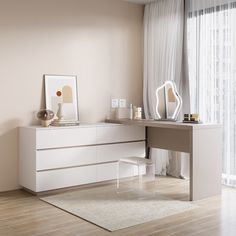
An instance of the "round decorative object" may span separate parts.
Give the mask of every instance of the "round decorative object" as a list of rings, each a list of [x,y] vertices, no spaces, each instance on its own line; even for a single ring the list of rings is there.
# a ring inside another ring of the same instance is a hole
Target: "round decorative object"
[[[60,97],[62,96],[62,92],[58,90],[56,93],[57,96]]]
[[[47,127],[50,125],[50,121],[54,118],[54,112],[50,110],[44,109],[40,110],[37,114],[37,118],[41,121],[42,126]]]

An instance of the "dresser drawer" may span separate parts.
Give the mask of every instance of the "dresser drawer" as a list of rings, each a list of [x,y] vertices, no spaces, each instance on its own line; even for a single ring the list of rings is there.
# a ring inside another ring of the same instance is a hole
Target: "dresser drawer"
[[[145,128],[143,127],[132,126],[116,125],[117,126],[107,127],[98,127],[97,130],[97,142],[98,144],[107,143],[124,142],[131,141],[136,141],[145,140]]]
[[[38,192],[45,191],[62,188],[74,186],[96,182],[96,166],[86,166],[84,167],[80,167],[63,169],[46,171],[38,172],[36,174],[36,191]]]
[[[37,130],[36,137],[36,149],[42,149],[64,147],[69,147],[85,145],[89,145],[96,144],[96,129],[97,128],[94,127],[90,128],[75,128],[53,129]]]
[[[135,156],[141,157],[145,157],[145,142],[133,142],[131,143],[124,143],[118,144],[102,145],[97,147],[97,162],[101,163],[102,162],[116,161],[120,159],[121,158]]]
[[[77,127],[51,127],[47,128],[37,127],[24,127],[20,128],[19,163],[20,161],[20,185],[33,191],[38,192],[92,183],[99,181],[114,179],[117,173],[117,160],[123,157],[132,156],[138,156],[143,157],[145,153],[145,128],[143,127],[121,125],[100,123],[101,124],[82,124]],[[134,172],[132,166],[125,166],[121,168],[125,176],[131,176]]]
[[[61,168],[71,167],[76,166],[93,164],[97,162],[96,151],[97,147],[96,146],[92,146],[90,147],[82,147],[58,149],[41,150],[37,151],[36,156],[36,162],[37,170],[43,170]]]

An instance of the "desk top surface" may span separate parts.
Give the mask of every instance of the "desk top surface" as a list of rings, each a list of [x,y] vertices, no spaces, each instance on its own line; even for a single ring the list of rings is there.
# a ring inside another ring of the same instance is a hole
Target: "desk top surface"
[[[190,130],[195,129],[222,128],[222,125],[218,124],[208,124],[204,123],[196,124],[188,123],[184,123],[180,121],[175,122],[169,121],[160,121],[143,119],[139,120],[121,119],[109,119],[111,120],[106,120],[106,122],[111,123],[121,124],[128,125],[133,125],[149,127],[169,128],[178,129],[186,129]]]
[[[145,127],[155,127],[164,128],[181,129],[185,129],[189,130],[198,129],[217,128],[219,128],[223,127],[219,124],[194,124],[178,122],[162,121],[148,120],[144,119],[140,120],[120,119],[110,119],[105,122],[97,123],[81,123],[80,125],[76,126],[54,127],[56,126],[45,127],[47,128],[37,125],[22,127],[19,128],[23,128],[40,130],[69,129],[83,128],[100,127],[105,127],[121,125],[133,125]]]

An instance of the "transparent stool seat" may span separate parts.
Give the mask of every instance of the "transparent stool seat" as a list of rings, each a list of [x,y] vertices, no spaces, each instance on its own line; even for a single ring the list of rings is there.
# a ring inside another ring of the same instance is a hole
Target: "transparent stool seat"
[[[129,191],[135,189],[142,189],[144,183],[155,180],[155,163],[150,159],[143,158],[139,157],[128,157],[126,158],[122,158],[118,161],[117,170],[117,181],[116,185],[118,190],[120,191],[124,190],[125,191]],[[133,173],[131,178],[127,178],[127,176],[122,176],[122,169],[126,166],[127,168],[127,165],[132,167],[133,169]]]

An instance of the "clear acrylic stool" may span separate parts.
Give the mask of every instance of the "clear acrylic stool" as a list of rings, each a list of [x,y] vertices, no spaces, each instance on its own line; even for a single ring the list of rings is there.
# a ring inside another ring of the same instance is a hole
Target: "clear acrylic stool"
[[[132,165],[133,167],[133,174],[134,178],[136,175],[138,178],[138,187],[139,189],[142,188],[142,184],[150,181],[154,181],[155,179],[155,163],[150,159],[143,158],[139,157],[128,157],[126,158],[122,158],[118,161],[117,168],[117,181],[116,185],[117,189],[120,189],[121,175],[121,169],[123,164],[128,165]],[[134,170],[137,169],[137,171]],[[132,188],[134,188],[133,185]]]

